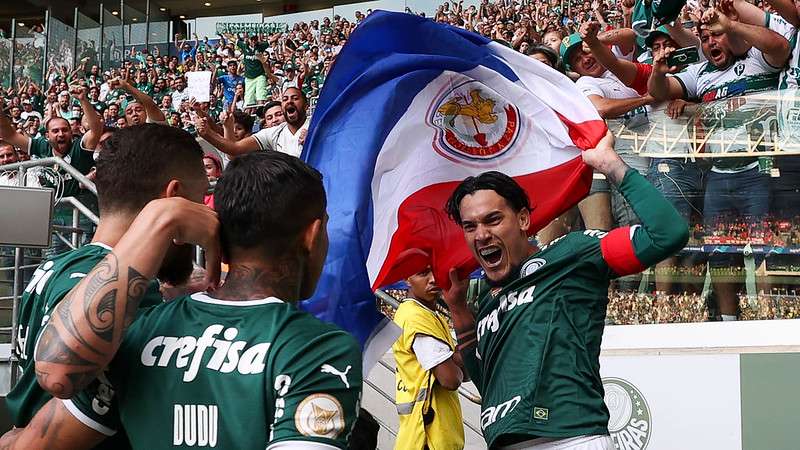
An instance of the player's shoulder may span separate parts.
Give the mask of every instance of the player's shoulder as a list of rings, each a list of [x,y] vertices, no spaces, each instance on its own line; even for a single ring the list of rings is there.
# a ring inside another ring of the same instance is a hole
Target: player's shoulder
[[[599,241],[609,233],[607,231],[594,229],[588,229],[568,233],[560,237],[555,239],[548,244],[541,247],[541,250],[560,248],[560,249],[567,248],[571,249],[587,247],[599,244]]]

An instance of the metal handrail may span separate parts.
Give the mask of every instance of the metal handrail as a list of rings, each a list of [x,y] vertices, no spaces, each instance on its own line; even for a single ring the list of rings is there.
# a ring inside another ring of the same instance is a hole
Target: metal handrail
[[[388,304],[395,312],[398,308],[400,303],[393,297],[379,289],[375,291],[376,297]],[[468,390],[461,385],[458,390],[458,393],[468,400],[475,404],[481,405],[482,400],[480,396]],[[394,369],[380,359],[379,363],[394,373]]]
[[[46,158],[35,159],[4,165],[0,165],[0,171],[7,171],[21,169],[19,168],[26,169],[33,167],[50,166],[55,164],[63,169],[77,181],[83,185],[88,190],[97,196],[97,192],[95,184],[79,171],[68,163],[63,158],[56,156]]]
[[[85,216],[96,225],[100,224],[99,223],[99,218],[87,207],[81,202],[74,197],[65,197],[58,200],[57,204],[67,203],[72,206]]]

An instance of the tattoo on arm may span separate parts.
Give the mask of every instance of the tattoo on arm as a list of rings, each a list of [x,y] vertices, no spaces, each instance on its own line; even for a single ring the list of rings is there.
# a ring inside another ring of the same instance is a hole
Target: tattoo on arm
[[[87,386],[111,360],[118,349],[127,326],[133,321],[140,301],[147,290],[149,280],[131,267],[121,270],[128,275],[120,278],[119,262],[114,254],[110,253],[105,259],[101,261],[79,285],[69,293],[58,307],[52,321],[45,326],[36,349],[36,373],[40,384],[57,397],[68,398]]]

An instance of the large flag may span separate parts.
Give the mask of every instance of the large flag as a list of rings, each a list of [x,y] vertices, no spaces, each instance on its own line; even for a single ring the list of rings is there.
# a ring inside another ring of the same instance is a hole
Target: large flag
[[[607,130],[595,109],[567,77],[541,63],[476,34],[408,14],[381,12],[372,13],[354,32],[342,50],[326,80],[312,120],[302,158],[322,172],[328,197],[330,250],[316,294],[303,307],[324,320],[335,322],[358,337],[365,347],[365,368],[389,347],[396,335],[383,328],[387,321],[376,311],[373,289],[395,282],[432,263],[437,281],[447,288],[449,268],[456,266],[464,277],[477,267],[460,230],[444,213],[445,201],[463,178],[494,169],[514,177],[528,191],[533,209],[533,229],[540,229],[587,194],[591,181],[591,170],[581,162],[580,149],[592,148]]]

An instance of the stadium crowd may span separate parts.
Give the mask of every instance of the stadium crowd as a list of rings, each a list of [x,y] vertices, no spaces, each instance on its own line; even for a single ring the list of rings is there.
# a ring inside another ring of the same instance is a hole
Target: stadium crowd
[[[206,162],[209,179],[216,179],[232,157],[254,150],[273,149],[299,155],[316,101],[339,51],[370,10],[350,18],[336,16],[298,23],[283,32],[182,37],[176,34],[173,51],[163,55],[158,48],[129,48],[120,67],[99,68],[93,46],[80,49],[80,63],[71,70],[53,57],[40,83],[34,71],[19,72],[14,86],[5,90],[2,96],[9,124],[0,131],[0,138],[17,149],[0,164],[49,155],[48,141],[58,154],[78,150],[81,137],[93,131],[103,137],[115,129],[146,122],[165,122],[195,135],[209,155]],[[649,2],[619,1],[485,1],[467,6],[462,2],[443,2],[432,19],[481,34],[555,68],[573,78],[604,119],[621,123],[643,136],[651,130],[659,109],[675,121],[700,123],[710,135],[723,132],[737,142],[758,128],[745,118],[755,114],[744,100],[727,103],[721,118],[716,100],[780,88],[788,92],[797,87],[797,52],[792,49],[800,20],[793,4],[786,0],[751,3],[739,0],[689,2],[681,8],[653,10]],[[731,157],[687,159],[641,157],[622,139],[616,147],[627,163],[641,172],[671,201],[691,225],[693,242],[706,244],[795,246],[797,231],[800,164],[791,157]],[[637,223],[637,218],[616,190],[598,175],[589,197],[537,234],[541,244],[580,227],[604,229]],[[723,318],[736,318],[739,283],[715,282]],[[209,102],[199,102],[188,96],[187,73],[211,71]],[[725,253],[708,256],[711,269],[742,266],[741,257]],[[669,55],[694,46],[698,62],[675,66]],[[44,30],[39,25],[30,33],[34,38],[22,54],[41,52]],[[76,157],[70,163],[92,178],[92,162]],[[791,256],[777,255],[773,261],[783,267],[797,267]],[[79,194],[82,188],[76,183],[64,183],[63,195]],[[682,267],[684,258],[670,258],[661,267]],[[679,295],[667,280],[657,288]],[[708,145],[703,152],[720,152],[722,145]],[[749,150],[736,143],[725,152]],[[704,103],[712,103],[714,115],[703,111]]]

